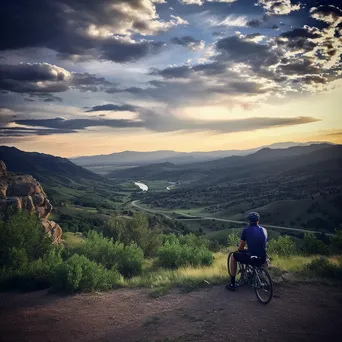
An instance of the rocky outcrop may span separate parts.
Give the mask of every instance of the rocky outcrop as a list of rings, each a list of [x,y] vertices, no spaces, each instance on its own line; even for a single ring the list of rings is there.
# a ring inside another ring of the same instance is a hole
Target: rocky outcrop
[[[51,213],[53,208],[39,182],[30,175],[18,176],[9,173],[4,162],[0,160],[0,213],[4,213],[11,209],[17,210],[20,209],[25,209],[33,213],[36,213],[48,235],[53,237],[53,243],[61,243],[62,231],[60,226],[53,221],[49,221],[48,218]]]

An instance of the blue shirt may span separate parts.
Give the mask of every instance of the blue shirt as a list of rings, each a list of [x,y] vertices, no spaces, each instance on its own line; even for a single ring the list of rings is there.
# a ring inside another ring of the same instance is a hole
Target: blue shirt
[[[247,242],[248,249],[248,253],[252,255],[255,255],[263,258],[266,257],[266,251],[267,233],[266,229],[258,225],[251,225],[243,229],[241,236],[241,240]]]

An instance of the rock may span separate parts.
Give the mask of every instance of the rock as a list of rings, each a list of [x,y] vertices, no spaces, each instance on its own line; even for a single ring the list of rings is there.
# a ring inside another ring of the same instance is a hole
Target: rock
[[[6,165],[3,161],[0,161],[0,177],[7,177],[8,175],[8,173]]]
[[[19,176],[13,175],[8,173],[5,163],[0,160],[0,213],[6,213],[10,209],[16,210],[23,209],[36,214],[40,220],[42,226],[48,235],[53,237],[53,243],[60,243],[62,238],[62,230],[60,226],[53,221],[49,221],[48,218],[51,213],[53,208],[39,182],[30,175]]]
[[[45,220],[41,220],[42,226],[44,227],[45,231],[48,235],[53,237],[53,244],[60,243],[62,239],[62,230],[60,226],[56,223],[53,221]]]

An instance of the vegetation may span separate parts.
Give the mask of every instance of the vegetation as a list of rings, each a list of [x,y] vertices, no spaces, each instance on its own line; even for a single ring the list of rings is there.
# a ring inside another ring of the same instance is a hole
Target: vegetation
[[[91,291],[98,290],[102,291],[111,289],[115,285],[119,283],[121,278],[119,273],[114,266],[111,270],[107,270],[103,265],[90,261],[86,256],[75,254],[64,262],[57,265],[54,269],[51,276],[51,283],[53,291],[60,291],[70,293],[78,291],[90,292]]]
[[[214,259],[212,254],[209,250],[205,245],[206,243],[199,238],[194,235],[185,236],[177,237],[173,234],[166,237],[165,240],[166,240],[163,246],[159,248],[158,253],[158,262],[159,266],[173,269],[178,268],[181,266],[208,266],[212,264]]]
[[[239,235],[238,230],[232,230],[226,236],[226,246],[218,252],[213,252],[219,247],[205,237],[192,234],[162,233],[161,229],[151,227],[148,219],[142,215],[134,216],[130,219],[112,218],[106,222],[101,232],[90,230],[85,233],[65,233],[66,243],[59,247],[51,245],[51,239],[46,236],[35,216],[25,212],[19,212],[0,222],[1,235],[0,240],[0,284],[3,289],[16,289],[29,290],[47,288],[56,291],[71,293],[82,291],[103,291],[119,286],[146,286],[152,288],[155,296],[165,292],[172,286],[180,286],[186,290],[207,284],[217,284],[227,281],[227,270],[226,261],[228,250],[235,250]],[[307,233],[299,245],[291,237],[284,235],[271,239],[268,244],[268,251],[271,256],[273,266],[295,273],[298,277],[302,276],[329,279],[341,279],[341,257],[333,256],[341,253],[341,230],[338,230],[336,236],[330,239],[325,239]],[[318,256],[324,252],[325,256]]]

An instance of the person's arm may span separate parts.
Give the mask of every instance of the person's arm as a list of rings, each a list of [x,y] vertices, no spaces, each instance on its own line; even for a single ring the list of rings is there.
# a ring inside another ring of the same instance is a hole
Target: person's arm
[[[241,240],[240,239],[240,244],[238,248],[238,251],[243,252],[245,249],[245,241]]]
[[[247,241],[246,233],[246,229],[243,229],[241,236],[240,244],[238,248],[238,251],[243,252],[245,249],[246,239]]]

